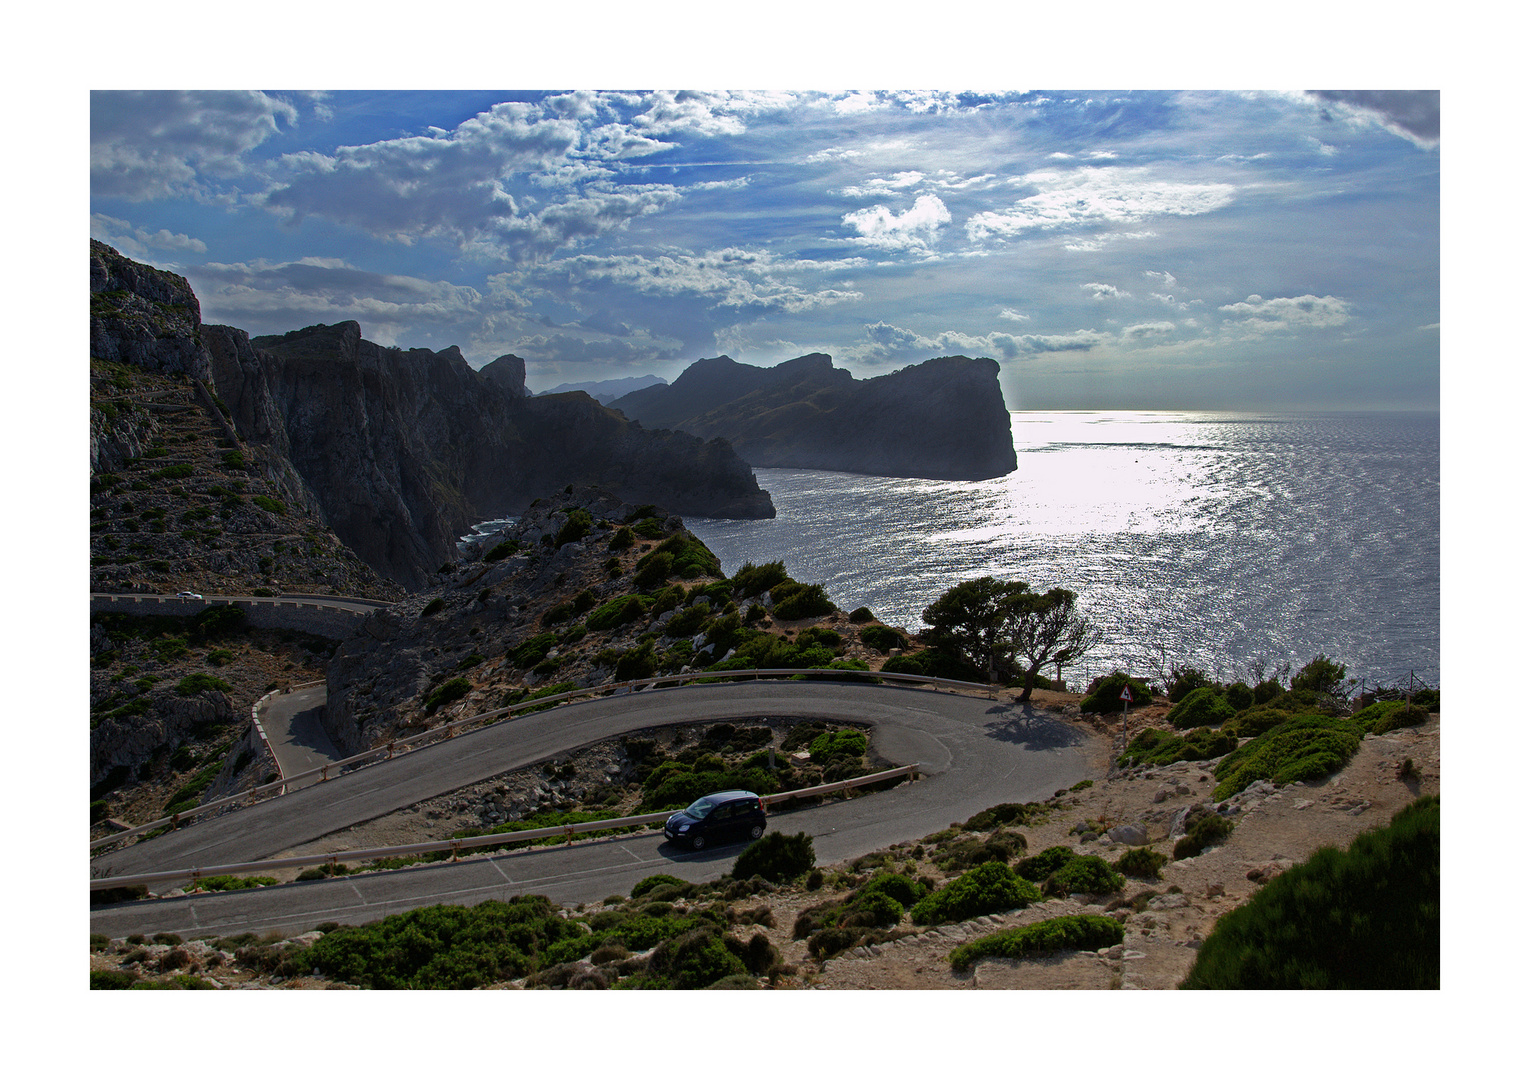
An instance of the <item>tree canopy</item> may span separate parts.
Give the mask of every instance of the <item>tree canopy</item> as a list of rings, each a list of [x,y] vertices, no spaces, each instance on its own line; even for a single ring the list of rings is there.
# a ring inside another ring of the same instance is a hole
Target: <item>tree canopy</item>
[[[959,583],[924,610],[923,620],[933,628],[926,636],[935,647],[952,651],[986,673],[991,682],[1023,677],[1021,700],[1029,700],[1039,669],[1049,663],[1061,669],[1080,660],[1100,639],[1099,629],[1077,611],[1075,593],[1058,587],[1039,594],[1023,581],[1002,581],[990,576]]]

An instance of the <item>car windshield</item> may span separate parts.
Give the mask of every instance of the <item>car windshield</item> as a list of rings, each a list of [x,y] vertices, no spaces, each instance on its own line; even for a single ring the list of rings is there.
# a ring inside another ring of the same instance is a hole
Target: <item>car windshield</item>
[[[685,813],[689,816],[699,819],[705,817],[715,804],[708,799],[704,797],[698,799],[685,809]]]

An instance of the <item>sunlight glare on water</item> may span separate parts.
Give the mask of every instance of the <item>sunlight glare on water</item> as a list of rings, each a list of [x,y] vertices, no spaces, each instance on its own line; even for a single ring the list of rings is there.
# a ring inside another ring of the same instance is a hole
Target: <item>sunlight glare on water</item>
[[[918,629],[922,610],[952,584],[983,575],[1025,580],[1038,590],[1058,585],[1077,591],[1081,607],[1104,626],[1109,640],[1079,676],[1126,665],[1148,673],[1163,656],[1236,679],[1258,663],[1300,665],[1320,651],[1349,664],[1353,675],[1390,680],[1413,671],[1437,681],[1439,657],[1439,455],[1437,414],[1339,414],[1304,416],[1123,412],[1018,412],[1011,415],[1019,468],[1008,476],[980,482],[929,481],[786,469],[756,470],[778,507],[776,520],[751,522],[698,519],[687,522],[734,573],[741,563],[780,560],[797,580],[822,583],[841,608],[865,605],[889,624]]]

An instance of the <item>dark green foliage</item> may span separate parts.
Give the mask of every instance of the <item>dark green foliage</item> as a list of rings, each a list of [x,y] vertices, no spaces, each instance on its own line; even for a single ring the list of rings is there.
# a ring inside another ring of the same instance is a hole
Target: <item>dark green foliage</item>
[[[1028,881],[1037,882],[1042,881],[1078,855],[1070,848],[1060,845],[1047,848],[1035,855],[1022,860],[1016,864],[1015,871]]]
[[[1320,653],[1292,677],[1290,687],[1292,691],[1309,690],[1322,697],[1332,697],[1341,694],[1346,673],[1346,666],[1338,663]]]
[[[860,606],[849,613],[848,617],[851,622],[856,623],[863,623],[870,622],[875,619],[874,614],[866,606]]]
[[[1027,847],[1027,839],[1017,832],[1000,829],[984,836],[962,838],[944,846],[931,858],[939,868],[948,873],[969,868],[989,862],[1007,863]]]
[[[158,479],[185,479],[195,475],[195,467],[190,464],[176,464],[154,471],[151,475]]]
[[[1261,704],[1239,712],[1233,719],[1224,723],[1222,731],[1240,738],[1252,738],[1292,719],[1291,713],[1269,704]]]
[[[773,967],[781,962],[781,954],[763,933],[756,932],[746,944],[728,936],[723,942],[743,963],[750,974],[754,976],[766,975]],[[738,988],[758,988],[751,979],[748,987],[740,985]],[[727,988],[721,984],[713,984],[712,989]],[[733,976],[723,980],[723,984],[741,976]]]
[[[1283,692],[1283,686],[1274,678],[1260,680],[1253,688],[1255,705],[1262,705],[1272,700]]]
[[[1423,797],[1397,813],[1387,827],[1362,834],[1344,851],[1327,847],[1266,885],[1248,902],[1223,916],[1202,946],[1181,989],[1439,989],[1440,985],[1440,818],[1438,797]]]
[[[623,526],[614,533],[608,545],[609,549],[615,551],[624,550],[632,547],[636,542],[636,538],[631,527]]]
[[[1225,687],[1223,694],[1228,703],[1235,710],[1239,711],[1250,708],[1255,704],[1255,695],[1254,690],[1242,681],[1237,681]]]
[[[1165,765],[1180,761],[1206,760],[1224,755],[1236,748],[1238,739],[1228,731],[1209,728],[1196,728],[1182,737],[1160,729],[1148,728],[1136,735],[1116,763],[1121,767],[1149,764]]]
[[[1161,876],[1160,871],[1162,866],[1169,861],[1169,857],[1148,847],[1131,848],[1113,864],[1114,868],[1126,876],[1150,880],[1158,880]]]
[[[1171,703],[1177,704],[1195,690],[1214,686],[1210,677],[1202,670],[1187,666],[1181,667],[1176,665],[1171,672],[1167,695]]]
[[[585,929],[574,921],[561,918],[558,909],[544,896],[522,896],[507,902],[487,900],[473,907],[438,905],[402,913],[362,927],[341,927],[319,940],[299,957],[302,966],[317,969],[331,977],[373,989],[468,989],[529,974],[542,965],[544,954],[560,942],[581,937]]]
[[[90,974],[90,990],[127,990],[142,977],[130,971],[114,970],[92,970]]]
[[[558,642],[557,634],[549,631],[538,634],[524,641],[512,651],[507,654],[510,661],[516,668],[530,668],[545,658],[547,654]]]
[[[1042,884],[1043,894],[1053,896],[1067,896],[1075,893],[1094,894],[1104,894],[1118,891],[1124,886],[1125,880],[1123,876],[1113,871],[1102,857],[1091,855],[1078,855],[1070,859],[1048,876]]]
[[[642,539],[657,540],[664,538],[665,533],[663,520],[654,516],[649,516],[639,520],[632,522],[630,526],[633,532]]]
[[[594,524],[590,514],[584,509],[577,508],[569,511],[567,519],[554,538],[554,547],[561,547],[565,544],[579,540],[588,535]]]
[[[639,560],[632,580],[636,587],[646,592],[663,583],[670,577],[674,567],[674,557],[672,553],[656,550]]]
[[[937,648],[928,648],[912,653],[905,653],[888,659],[880,669],[886,673],[906,674],[973,682],[984,682],[984,674],[953,653]]]
[[[1215,799],[1225,799],[1263,778],[1282,784],[1325,777],[1343,767],[1359,747],[1361,731],[1347,718],[1307,715],[1296,717],[1268,731],[1230,753],[1217,764],[1214,773],[1219,782],[1213,793]]]
[[[757,876],[778,884],[783,884],[813,869],[816,859],[811,838],[807,833],[786,834],[773,830],[748,846],[738,857],[731,872],[733,879],[742,880]]]
[[[1010,929],[976,939],[953,950],[949,957],[953,969],[964,970],[983,957],[991,956],[1018,959],[1064,951],[1098,950],[1122,943],[1124,936],[1122,924],[1112,918],[1092,915],[1076,915],[1060,917]]]
[[[769,794],[779,790],[779,782],[766,768],[730,769],[722,766],[719,759],[714,759],[716,766],[703,768],[704,762],[698,762],[696,770],[680,762],[666,762],[654,770],[644,782],[645,795],[636,812],[646,813],[669,809],[681,809],[708,792],[737,789]]]
[[[860,630],[859,637],[864,644],[881,652],[886,653],[895,648],[906,648],[908,644],[907,639],[895,630],[882,625],[867,625]]]
[[[226,693],[232,690],[231,685],[225,681],[205,672],[197,672],[186,676],[179,681],[175,688],[175,694],[185,697],[210,690],[220,691]]]
[[[287,508],[284,503],[277,499],[263,495],[256,495],[251,498],[251,502],[258,507],[270,513],[280,516],[287,514]]]
[[[784,620],[794,620],[824,616],[833,612],[834,606],[821,584],[806,585],[794,582],[775,585],[771,590],[775,617]]]
[[[615,664],[614,676],[617,681],[638,680],[652,676],[658,668],[658,659],[654,653],[650,643],[626,651]]]
[[[758,566],[747,562],[742,565],[731,580],[733,590],[739,597],[753,597],[772,589],[779,584],[790,580],[781,561],[774,561]]]
[[[909,913],[912,921],[918,925],[958,922],[981,915],[1021,908],[1041,899],[1040,891],[1001,862],[989,862],[974,868],[918,902]]]
[[[868,744],[867,735],[855,729],[844,729],[837,731],[824,733],[813,740],[809,747],[809,753],[815,761],[824,762],[836,756],[848,756],[857,759],[864,755]]]
[[[1427,688],[1414,693],[1412,703],[1426,712],[1440,712],[1440,691],[1432,688]]]
[[[427,603],[422,610],[421,615],[425,617],[431,616],[444,609],[445,605],[444,597],[436,597]]]
[[[200,878],[196,884],[197,888],[212,892],[233,891],[273,885],[277,884],[276,878],[262,876],[241,877],[233,875],[216,875]]]
[[[654,890],[662,886],[683,886],[688,887],[689,883],[671,875],[657,874],[642,879],[633,887],[630,893],[631,898],[638,899],[645,896]]]
[[[1215,687],[1202,686],[1187,693],[1168,713],[1167,720],[1173,727],[1180,729],[1220,726],[1234,715],[1235,710]]]
[[[594,610],[585,621],[586,628],[592,632],[602,632],[632,621],[642,616],[651,608],[653,601],[652,597],[642,594],[628,594],[609,601]]]
[[[1121,712],[1124,704],[1120,699],[1122,688],[1130,684],[1133,705],[1141,706],[1152,700],[1147,684],[1119,670],[1102,679],[1095,689],[1080,702],[1080,711],[1098,713]]]
[[[1186,835],[1177,842],[1172,856],[1176,860],[1198,856],[1205,848],[1220,844],[1233,831],[1234,825],[1231,820],[1213,812],[1195,819],[1190,825]]]
[[[221,604],[205,608],[191,619],[192,636],[207,640],[221,638],[241,633],[246,629],[248,617],[244,609],[232,604]]]
[[[472,690],[473,684],[465,677],[455,677],[443,683],[427,695],[424,701],[427,714],[432,714],[440,708],[465,696]]]
[[[883,894],[893,899],[904,909],[911,907],[924,897],[928,891],[925,886],[901,874],[891,873],[878,873],[859,890],[861,896]]]
[[[496,544],[485,553],[484,562],[497,562],[515,553],[518,545],[514,541],[504,540]]]
[[[664,987],[681,990],[706,988],[729,976],[748,974],[743,960],[725,945],[721,928],[713,924],[704,924],[677,937],[661,942],[649,958],[648,973],[651,979],[661,980]],[[658,983],[648,983],[649,988],[660,988]]]
[[[1023,804],[1017,803],[1001,803],[982,811],[970,818],[964,824],[964,828],[970,831],[987,831],[1003,825],[1027,825],[1044,821],[1049,812],[1043,804],[1032,802]]]
[[[1423,724],[1429,720],[1429,713],[1416,705],[1409,705],[1400,700],[1377,702],[1356,713],[1351,719],[1358,727],[1375,734],[1382,734],[1395,729]]]

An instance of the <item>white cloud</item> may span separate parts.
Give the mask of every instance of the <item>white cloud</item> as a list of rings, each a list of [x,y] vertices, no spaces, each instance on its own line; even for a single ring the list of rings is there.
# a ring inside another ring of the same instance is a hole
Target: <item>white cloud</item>
[[[1094,282],[1080,284],[1080,289],[1090,293],[1096,299],[1107,299],[1130,298],[1132,294],[1121,290],[1114,286],[1109,284]]]
[[[1006,210],[980,212],[969,219],[966,226],[969,237],[975,241],[1010,238],[1029,231],[1132,223],[1160,215],[1191,216],[1213,212],[1231,203],[1236,191],[1233,185],[1221,183],[1191,183],[1154,179],[1144,169],[1104,168],[1082,168],[1068,172],[1040,172],[1027,175],[1024,181],[1039,190]]]
[[[1166,271],[1147,270],[1142,272],[1143,276],[1155,281],[1165,288],[1172,288],[1177,284],[1177,280],[1173,274]]]
[[[200,173],[229,178],[245,170],[245,156],[281,129],[298,121],[298,110],[288,103],[256,91],[93,91],[91,95],[91,189],[94,197],[117,197],[138,201],[189,194],[207,197],[210,193]]]
[[[92,237],[112,246],[128,257],[143,260],[151,260],[153,251],[182,251],[204,254],[207,249],[203,241],[184,234],[172,233],[163,228],[155,231],[133,226],[130,222],[98,213],[91,214],[90,227]]]
[[[1127,340],[1139,340],[1172,334],[1176,328],[1174,322],[1164,321],[1159,321],[1128,326],[1122,332],[1123,338]]]
[[[779,92],[660,91],[645,96],[647,109],[633,118],[633,125],[659,135],[688,132],[706,137],[742,134],[746,129],[744,118],[760,113],[785,109],[796,101],[795,95]]]
[[[1440,92],[1436,90],[1409,91],[1405,90],[1315,90],[1307,93],[1354,124],[1375,123],[1425,149],[1437,148],[1440,141]]]
[[[1017,312],[1009,308],[1003,308],[999,314],[999,318],[1016,321],[1028,321],[1032,318],[1030,315]]]
[[[822,270],[859,264],[855,261],[837,264],[775,259],[767,253],[734,248],[706,252],[702,255],[677,254],[658,256],[574,256],[546,265],[537,272],[540,277],[586,290],[598,286],[618,286],[653,296],[690,296],[704,298],[716,307],[761,313],[785,313],[807,311],[863,297],[854,290],[834,289],[808,290],[783,279],[784,275],[803,270]]]
[[[888,178],[873,178],[860,185],[851,186],[840,189],[839,194],[853,198],[885,196],[891,192],[917,185],[924,181],[925,174],[918,171],[905,171]]]
[[[1064,250],[1087,253],[1099,251],[1116,242],[1138,240],[1155,238],[1158,234],[1150,230],[1127,232],[1110,232],[1098,234],[1092,237],[1075,239],[1062,244]]]
[[[927,251],[941,226],[951,221],[951,215],[941,199],[933,195],[920,195],[910,209],[899,215],[881,204],[847,214],[841,220],[860,234],[852,239],[872,247],[887,250]]]
[[[1242,318],[1235,324],[1254,334],[1335,327],[1347,323],[1351,318],[1349,302],[1333,296],[1318,297],[1310,294],[1297,297],[1265,299],[1256,294],[1248,297],[1246,301],[1221,306],[1219,310]]]

